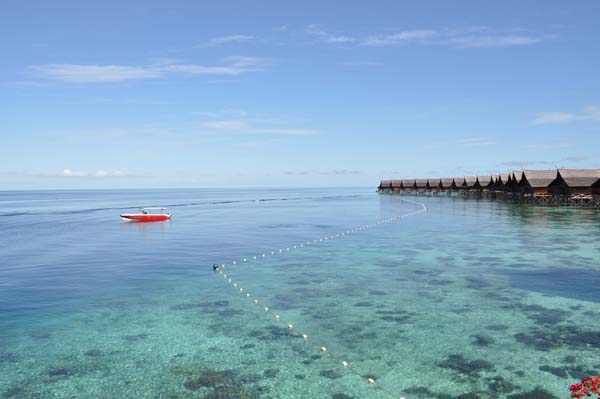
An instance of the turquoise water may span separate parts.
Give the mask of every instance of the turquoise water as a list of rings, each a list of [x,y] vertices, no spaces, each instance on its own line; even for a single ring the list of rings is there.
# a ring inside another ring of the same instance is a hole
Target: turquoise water
[[[379,196],[368,189],[290,190],[179,190],[20,192],[0,192],[0,229],[3,233],[0,272],[0,397],[11,398],[392,398],[568,398],[568,385],[585,375],[600,373],[600,215],[592,211],[538,208],[446,198],[413,198],[427,206],[427,212],[337,238],[335,234],[389,217],[414,212],[419,207],[392,196]],[[170,223],[142,224],[122,223],[116,216],[131,207],[169,205],[175,217]],[[225,270],[238,287],[210,269],[214,262],[229,264]],[[299,244],[333,234],[335,238],[299,248]],[[341,360],[348,362],[355,373],[341,366]]]

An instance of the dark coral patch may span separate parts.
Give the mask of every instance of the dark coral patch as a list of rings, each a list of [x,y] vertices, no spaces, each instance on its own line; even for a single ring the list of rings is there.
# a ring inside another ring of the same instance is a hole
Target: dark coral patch
[[[497,399],[498,395],[494,392],[482,391],[472,391],[474,392],[470,392],[462,394],[457,397],[457,399]]]
[[[495,341],[492,337],[482,334],[478,334],[471,336],[474,345],[482,347],[486,347],[490,345],[495,343]]]
[[[130,342],[134,342],[146,339],[148,336],[147,334],[143,333],[135,335],[129,335],[123,336],[123,339]]]
[[[537,388],[529,392],[517,394],[509,395],[507,399],[559,399],[559,398],[544,390],[540,388]]]
[[[103,355],[103,352],[97,349],[92,349],[85,352],[84,353],[85,356],[92,357],[99,357]]]
[[[448,355],[447,359],[437,364],[439,367],[451,369],[456,371],[464,375],[471,376],[477,376],[482,371],[492,370],[495,367],[491,363],[487,361],[482,359],[478,359],[470,361],[466,359],[460,354]]]
[[[323,370],[319,372],[319,375],[322,377],[330,379],[337,379],[342,377],[342,375],[339,371],[331,369],[327,370]]]
[[[241,387],[231,386],[221,386],[214,389],[213,391],[202,397],[202,399],[259,399],[259,394],[250,390]]]
[[[263,372],[263,376],[266,378],[274,378],[279,374],[280,370],[278,369],[267,369]]]
[[[500,376],[498,376],[493,378],[492,382],[489,384],[489,388],[493,391],[499,393],[509,393],[513,391],[516,387],[511,383]]]
[[[184,382],[184,387],[190,390],[197,390],[202,387],[211,388],[227,385],[235,385],[237,381],[236,380],[238,373],[233,370],[226,370],[222,371],[214,370],[205,370],[195,377]]]
[[[347,395],[343,393],[336,393],[332,395],[332,399],[355,399],[351,396]]]

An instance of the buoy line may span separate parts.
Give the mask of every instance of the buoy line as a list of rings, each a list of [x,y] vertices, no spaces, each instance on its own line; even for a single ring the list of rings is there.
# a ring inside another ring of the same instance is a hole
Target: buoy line
[[[261,308],[264,314],[274,314],[273,319],[279,323],[287,323],[287,328],[292,335],[302,339],[305,343],[309,341],[309,335],[297,328],[295,324],[287,321],[282,317],[280,313],[276,312],[264,302],[254,297],[242,287],[232,278],[231,274],[223,270],[228,266],[225,264],[214,264],[213,269],[227,281],[229,285],[252,302],[256,307]],[[274,255],[287,252],[333,239],[341,238],[354,233],[366,230],[384,224],[399,221],[403,218],[413,216],[427,211],[427,207],[422,203],[404,199],[400,200],[418,206],[422,209],[405,214],[383,219],[373,223],[353,228],[340,233],[327,235],[321,238],[277,250],[270,251],[270,255]],[[317,346],[322,356],[330,358],[345,369],[351,372],[367,382],[371,386],[387,394],[391,397],[397,398],[396,394],[377,384],[373,377],[366,377],[360,373],[345,360],[331,353],[326,346]],[[247,260],[256,261],[266,257],[267,253],[250,257],[241,258],[241,264],[248,262]],[[230,265],[237,265],[238,263],[235,259]],[[405,399],[403,396],[398,399]]]

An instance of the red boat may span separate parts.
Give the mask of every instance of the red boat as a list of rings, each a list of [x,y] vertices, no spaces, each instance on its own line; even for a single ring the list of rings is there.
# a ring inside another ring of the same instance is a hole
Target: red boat
[[[120,216],[123,220],[127,221],[140,222],[149,222],[166,221],[171,219],[171,214],[165,212],[167,208],[140,208],[138,213],[126,214],[121,214]],[[161,213],[152,213],[152,211],[158,211]]]

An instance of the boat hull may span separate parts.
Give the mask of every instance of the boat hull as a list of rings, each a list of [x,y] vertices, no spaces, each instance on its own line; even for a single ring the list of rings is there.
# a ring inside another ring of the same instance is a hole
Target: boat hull
[[[123,214],[119,216],[125,221],[138,222],[155,222],[166,221],[171,219],[171,214]]]

